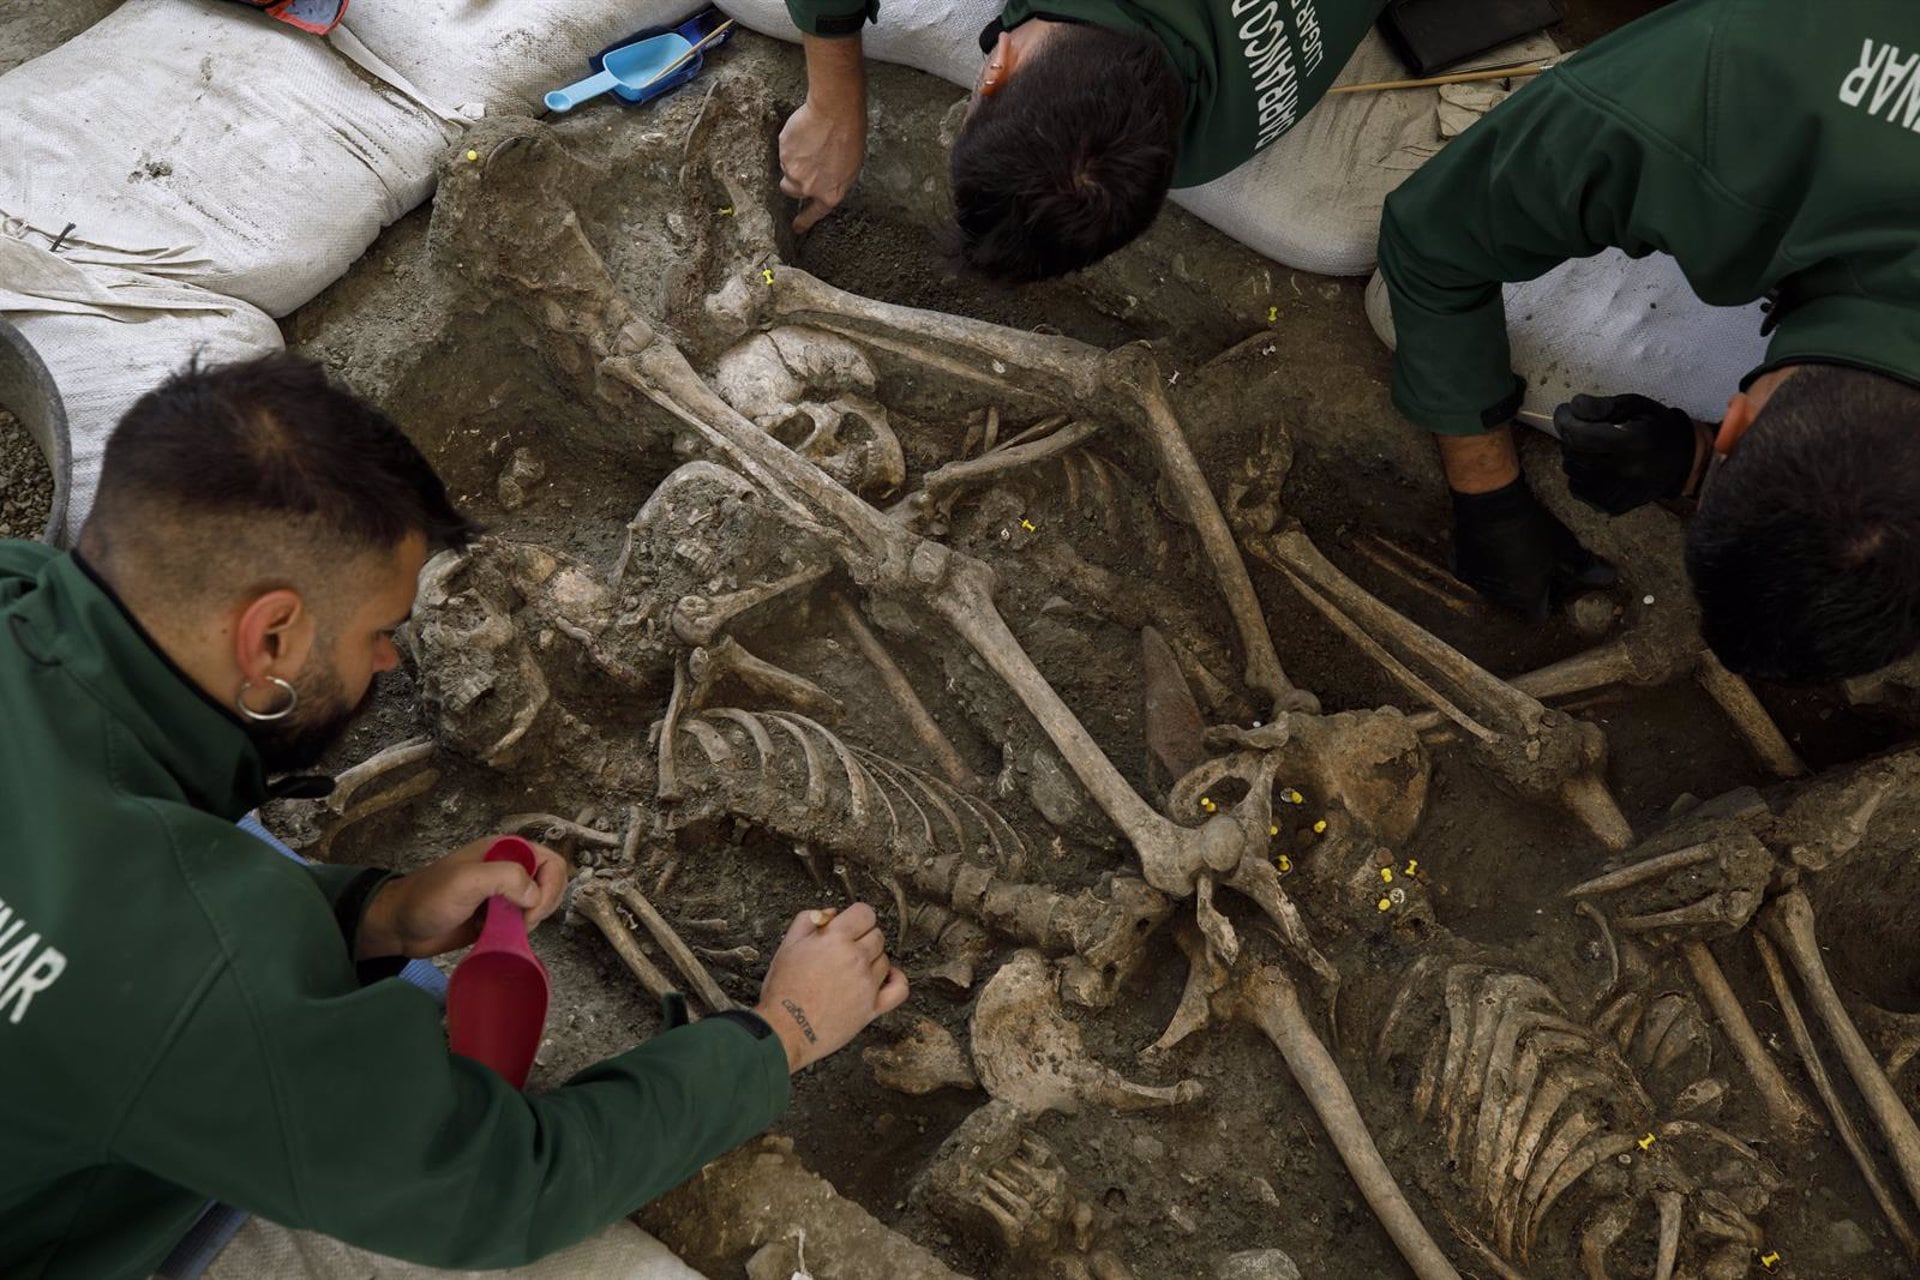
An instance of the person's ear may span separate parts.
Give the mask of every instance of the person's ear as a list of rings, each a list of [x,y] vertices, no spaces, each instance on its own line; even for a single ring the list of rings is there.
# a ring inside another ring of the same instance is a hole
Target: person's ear
[[[1744,391],[1733,394],[1729,401],[1726,414],[1715,437],[1714,452],[1721,456],[1730,456],[1758,417],[1759,407],[1751,396]]]
[[[978,88],[982,97],[990,97],[1004,87],[1013,74],[1019,62],[1019,54],[1011,35],[1003,30],[998,36],[994,49],[989,53],[983,67]]]
[[[242,608],[233,626],[233,657],[244,678],[259,684],[271,675],[290,680],[299,676],[312,654],[316,634],[315,619],[300,593],[284,587],[263,593]]]

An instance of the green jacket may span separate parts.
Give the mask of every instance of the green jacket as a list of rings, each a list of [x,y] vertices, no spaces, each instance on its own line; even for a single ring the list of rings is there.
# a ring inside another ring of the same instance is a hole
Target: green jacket
[[[1009,28],[1036,16],[1073,20],[1125,31],[1143,31],[1159,39],[1188,87],[1175,187],[1197,186],[1226,174],[1287,132],[1323,97],[1387,0],[1008,0],[999,22]],[[855,35],[866,21],[877,20],[880,0],[786,0],[794,23],[806,34],[831,37]]]
[[[1520,405],[1524,385],[1511,370],[1500,283],[1533,279],[1564,261],[1617,247],[1637,257],[1658,250],[1674,256],[1697,294],[1710,305],[1744,305],[1778,290],[1777,327],[1763,371],[1791,362],[1845,363],[1920,383],[1920,3],[1910,0],[1681,0],[1593,45],[1498,107],[1388,198],[1380,241],[1381,269],[1391,295],[1398,344],[1392,394],[1401,413],[1435,433],[1472,434],[1504,423]]]
[[[520,1265],[605,1227],[768,1125],[785,1107],[789,1087],[781,1045],[727,1021],[703,1020],[586,1070],[552,1092],[522,1096],[482,1065],[449,1053],[435,1002],[410,984],[357,972],[349,941],[380,872],[298,865],[233,825],[266,795],[260,762],[241,726],[176,670],[77,560],[36,544],[0,541],[0,805],[7,818],[0,877],[0,1276],[97,1279],[148,1275],[211,1198],[383,1253],[450,1268]]]

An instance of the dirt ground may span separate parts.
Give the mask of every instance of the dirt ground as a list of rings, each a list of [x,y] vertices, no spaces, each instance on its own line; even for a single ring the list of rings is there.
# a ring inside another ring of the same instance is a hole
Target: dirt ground
[[[929,253],[940,197],[926,154],[958,94],[912,72],[875,73],[876,136],[867,178],[853,202],[785,256],[854,293],[1110,346],[1145,339],[1186,379],[1181,416],[1207,474],[1227,477],[1278,426],[1296,449],[1283,500],[1332,560],[1379,597],[1503,676],[1539,668],[1595,642],[1568,617],[1531,629],[1472,605],[1455,608],[1366,552],[1376,535],[1444,565],[1445,498],[1428,448],[1391,413],[1386,359],[1361,313],[1361,283],[1279,270],[1175,210],[1139,245],[1072,281],[1011,293],[952,278]],[[424,209],[396,224],[346,278],[284,324],[291,348],[317,357],[406,423],[470,510],[502,537],[560,550],[600,573],[619,559],[625,527],[680,456],[595,404],[590,380],[508,308],[475,312],[465,265],[435,251],[435,213]],[[1151,1069],[1135,1060],[1172,1016],[1187,969],[1165,935],[1111,1007],[1070,1011],[1094,1057],[1148,1083],[1199,1080],[1205,1096],[1175,1110],[1050,1114],[1036,1123],[1140,1280],[1210,1278],[1217,1259],[1243,1249],[1281,1248],[1315,1280],[1406,1275],[1272,1045],[1241,1024],[1207,1030]],[[865,895],[898,932],[889,888],[857,865],[816,880],[788,837],[744,819],[671,824],[647,785],[602,786],[571,766],[490,769],[444,751],[425,795],[345,828],[328,857],[409,869],[521,812],[548,812],[617,834],[644,814],[643,867],[679,866],[658,906],[713,962],[721,987],[750,1004],[774,940],[794,910]],[[1096,447],[1124,511],[1144,514],[1117,533],[1110,512],[1061,471],[957,509],[949,540],[992,563],[1004,588],[998,602],[1029,654],[1131,782],[1147,792],[1138,631],[1071,600],[1045,558],[1064,545],[1120,575],[1139,568],[1147,527],[1166,528],[1173,568],[1158,584],[1202,632],[1232,636],[1190,532],[1163,517],[1140,449],[1110,435]],[[1556,813],[1506,790],[1466,748],[1437,747],[1423,820],[1395,857],[1416,858],[1440,927],[1547,980],[1575,1010],[1605,984],[1605,949],[1562,894],[1605,862],[1606,851]],[[778,1131],[846,1196],[971,1276],[1011,1274],[989,1244],[934,1212],[923,1185],[937,1148],[985,1097],[953,1088],[918,1098],[882,1089],[856,1047],[807,1072]],[[1032,847],[1045,880],[1067,890],[1104,885],[1128,857],[1108,827],[1020,725],[981,715],[980,679],[944,642],[888,636],[903,667]],[[1690,802],[1769,781],[1698,686],[1688,681],[1591,698],[1572,709],[1607,732],[1613,794],[1643,836]],[[1911,1275],[1837,1143],[1779,1143],[1722,1044],[1714,1059],[1735,1085],[1716,1123],[1760,1149],[1785,1175],[1763,1222],[1792,1277]],[[666,288],[646,132],[686,128],[695,108],[684,94],[644,115],[588,111],[554,126],[551,135],[593,175],[576,202],[582,226],[631,296]],[[554,1010],[532,1084],[543,1088],[660,1030],[660,1016],[588,922],[572,911],[534,939],[553,976]],[[849,708],[840,730],[883,754],[910,760],[913,748],[842,625],[817,598],[737,633],[741,644],[819,685]],[[1289,675],[1335,711],[1402,704],[1406,697],[1269,569],[1252,570]],[[1372,1079],[1364,1044],[1341,1054],[1374,1132],[1444,1244],[1451,1169],[1390,1078]],[[1904,739],[1904,725],[1844,708],[1833,692],[1760,690],[1791,741],[1816,770],[1841,765]],[[617,693],[564,675],[553,682],[622,764],[650,773],[649,727],[664,711],[664,685]],[[959,453],[980,416],[951,410],[883,366],[881,385],[914,478]],[[413,668],[398,672],[332,761],[343,767],[401,739],[435,731]],[[976,994],[927,977],[937,957],[924,943],[906,953],[916,993],[862,1043],[884,1043],[924,1016],[965,1040]],[[756,83],[780,112],[799,100],[796,54],[743,37],[710,74]],[[1342,959],[1389,976],[1412,956],[1387,930],[1347,929]],[[1566,35],[1585,40],[1654,5],[1645,0],[1571,4]],[[313,806],[283,804],[270,816],[296,844],[313,839]],[[1308,796],[1283,838],[1308,859],[1317,798]],[[0,496],[11,500],[20,459],[0,418]],[[1538,1255],[1569,1258],[1574,1221],[1553,1219]],[[43,39],[63,6],[28,4],[30,35]],[[579,862],[630,872],[612,849],[578,845]],[[1753,967],[1728,945],[1725,959],[1742,991],[1755,992]],[[1312,927],[1342,931],[1330,908],[1307,902]],[[982,979],[1014,948],[998,937]]]

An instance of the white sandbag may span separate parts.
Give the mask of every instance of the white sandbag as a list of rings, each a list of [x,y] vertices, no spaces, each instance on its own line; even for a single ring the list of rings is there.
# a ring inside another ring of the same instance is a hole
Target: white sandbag
[[[116,267],[232,295],[277,316],[293,311],[346,271],[385,226],[430,195],[436,163],[455,127],[363,72],[322,41],[239,6],[210,0],[129,0],[116,12],[58,49],[0,76],[0,112],[7,143],[0,147],[0,223],[48,246],[72,223],[60,253],[70,261]]]
[[[1529,383],[1523,412],[1547,418],[1574,394],[1638,393],[1679,408],[1702,421],[1718,421],[1743,378],[1765,360],[1767,341],[1760,332],[1764,316],[1759,302],[1740,307],[1713,307],[1699,300],[1673,258],[1660,253],[1636,260],[1617,249],[1569,262],[1533,281],[1504,287],[1513,368]],[[1391,309],[1384,283],[1376,274],[1366,294],[1368,318],[1384,342],[1395,345]]]
[[[675,24],[709,5],[698,0],[352,0],[344,27],[430,98],[457,106],[471,116],[484,113],[522,115],[539,112],[545,91],[589,74],[587,58],[610,44],[645,28]]]
[[[1327,275],[1364,275],[1376,265],[1378,223],[1385,197],[1445,144],[1437,90],[1333,96],[1316,105],[1291,132],[1235,170],[1209,184],[1173,191],[1171,201],[1237,240],[1288,267]],[[975,83],[982,59],[977,40],[980,30],[1002,10],[997,0],[884,0],[879,23],[863,28],[863,46],[868,58],[913,67],[969,89]],[[782,0],[718,0],[722,9],[753,30],[790,42],[800,39]],[[1337,82],[1349,84],[1404,77],[1407,73],[1377,33],[1370,30]],[[1550,56],[1558,50],[1543,36],[1487,54],[1483,61],[1492,64]]]
[[[203,1280],[371,1280],[703,1280],[702,1275],[674,1256],[667,1247],[630,1222],[621,1221],[582,1242],[525,1267],[490,1271],[446,1270],[409,1263],[361,1250],[312,1232],[292,1230],[251,1217],[203,1273]]]
[[[1325,97],[1287,134],[1235,170],[1203,186],[1173,192],[1172,201],[1238,241],[1290,268],[1334,276],[1365,275],[1377,264],[1378,230],[1385,198],[1445,145],[1440,91],[1429,89]],[[1371,29],[1335,83],[1354,84],[1404,78],[1408,73],[1377,32]],[[1476,64],[1497,65],[1551,56],[1558,51],[1549,38],[1541,36],[1485,54]]]
[[[136,399],[197,356],[208,364],[232,361],[282,349],[282,336],[275,322],[258,308],[198,287],[109,267],[83,266],[16,239],[0,236],[0,315],[14,324],[51,373],[64,405],[71,458],[65,527],[49,531],[52,542],[68,544],[77,536],[93,500],[106,441],[124,413]]]

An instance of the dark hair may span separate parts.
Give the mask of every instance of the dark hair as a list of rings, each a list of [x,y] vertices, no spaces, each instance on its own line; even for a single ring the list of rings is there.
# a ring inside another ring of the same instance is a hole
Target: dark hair
[[[1712,478],[1688,533],[1686,564],[1702,609],[1703,635],[1727,667],[1738,673],[1784,681],[1807,682],[1861,675],[1901,658],[1920,645],[1920,389],[1875,373],[1843,366],[1811,365],[1781,384],[1760,412],[1745,438]]]
[[[81,539],[82,550],[97,563],[135,554],[149,566],[162,563],[182,580],[169,585],[190,592],[193,580],[217,578],[231,590],[263,577],[287,577],[289,556],[344,560],[360,552],[392,550],[410,533],[421,533],[432,546],[462,545],[476,530],[454,506],[434,469],[394,422],[362,399],[331,382],[320,365],[300,357],[278,353],[225,366],[201,367],[197,360],[140,398],[124,415],[107,443],[96,497]],[[231,563],[242,554],[251,562],[237,571]]]
[[[996,93],[981,100],[953,146],[950,162],[957,231],[951,252],[964,268],[1011,283],[1043,280],[1088,267],[1142,234],[1155,219],[1173,182],[1186,89],[1161,43],[1149,34],[1076,24],[1053,33]]]

